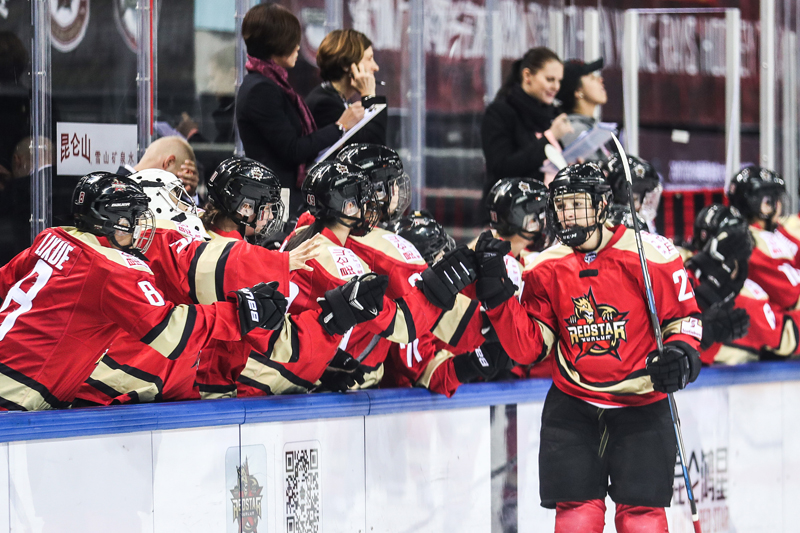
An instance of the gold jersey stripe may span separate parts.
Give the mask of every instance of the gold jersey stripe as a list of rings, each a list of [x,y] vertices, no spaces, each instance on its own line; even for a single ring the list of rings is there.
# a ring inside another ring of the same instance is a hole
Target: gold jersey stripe
[[[436,353],[434,358],[430,361],[422,375],[417,381],[415,385],[426,388],[430,388],[430,382],[435,371],[438,367],[449,359],[453,358],[454,356],[449,350],[441,350]]]
[[[136,392],[141,402],[152,402],[161,391],[156,383],[138,378],[126,372],[121,368],[111,368],[106,362],[104,357],[97,365],[90,378],[122,394]]]
[[[210,304],[218,301],[217,282],[216,275],[219,261],[228,245],[235,240],[218,236],[207,242],[203,249],[198,251],[201,255],[197,258],[194,276],[194,280],[195,293],[198,303],[203,304]]]
[[[17,405],[29,411],[55,409],[56,407],[52,405],[45,399],[41,393],[30,387],[0,372],[0,398],[4,399]]]
[[[650,393],[654,391],[652,382],[649,375],[643,375],[632,378],[628,378],[612,384],[604,386],[595,386],[584,382],[580,374],[576,371],[571,369],[567,361],[562,352],[560,342],[557,346],[557,362],[561,370],[567,374],[574,384],[586,390],[603,393],[630,394],[642,395]]]
[[[194,328],[196,313],[194,306],[180,305],[175,307],[165,319],[153,329],[164,327],[153,340],[149,338],[150,333],[141,340],[161,354],[170,359],[174,359],[178,357],[185,347],[189,336]]]
[[[152,274],[151,270],[147,264],[138,259],[133,263],[126,261],[122,255],[120,250],[103,246],[99,241],[95,235],[88,233],[82,232],[73,227],[64,227],[63,230],[70,235],[88,245],[95,251],[106,258],[115,263],[136,270],[146,272]]]

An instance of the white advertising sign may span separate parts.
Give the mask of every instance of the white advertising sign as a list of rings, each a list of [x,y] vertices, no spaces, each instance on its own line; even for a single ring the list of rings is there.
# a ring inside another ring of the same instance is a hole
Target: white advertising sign
[[[120,165],[134,166],[138,161],[137,146],[137,126],[133,124],[103,124],[58,122],[57,127],[57,174],[62,175],[80,176],[96,171],[116,171]]]

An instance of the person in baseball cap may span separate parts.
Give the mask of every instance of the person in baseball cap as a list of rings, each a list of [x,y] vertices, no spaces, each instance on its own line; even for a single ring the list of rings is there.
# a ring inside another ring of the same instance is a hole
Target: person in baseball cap
[[[592,128],[596,122],[594,116],[597,106],[606,104],[607,96],[603,83],[603,79],[599,72],[603,67],[604,61],[602,57],[590,63],[575,59],[568,60],[564,64],[564,75],[556,99],[560,101],[560,109],[567,114],[574,133],[568,134],[561,139],[562,144],[566,147],[582,133]],[[605,159],[604,155],[598,151],[597,159]]]

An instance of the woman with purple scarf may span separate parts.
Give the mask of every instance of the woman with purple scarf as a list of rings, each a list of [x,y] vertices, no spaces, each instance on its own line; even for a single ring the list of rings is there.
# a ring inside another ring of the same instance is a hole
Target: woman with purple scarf
[[[359,103],[349,106],[336,122],[318,129],[306,104],[289,83],[287,69],[294,67],[298,57],[301,29],[298,19],[287,9],[277,4],[261,4],[249,9],[242,22],[242,34],[247,50],[246,74],[236,97],[236,120],[246,156],[264,164],[276,174],[284,187],[291,191],[289,210],[290,217],[295,217],[303,202],[298,188],[305,177],[306,166],[319,152],[332,145],[364,116],[364,107]]]

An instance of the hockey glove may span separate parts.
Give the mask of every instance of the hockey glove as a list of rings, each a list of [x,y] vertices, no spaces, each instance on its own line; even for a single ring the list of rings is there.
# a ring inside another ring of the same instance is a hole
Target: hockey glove
[[[364,383],[365,368],[355,359],[345,351],[339,349],[320,378],[321,385],[320,390],[336,392],[344,392],[356,386]]]
[[[240,326],[242,335],[245,335],[257,327],[268,330],[279,330],[283,324],[288,303],[286,298],[277,289],[279,283],[274,281],[267,284],[262,282],[250,288],[244,288],[230,293],[228,299],[237,303],[239,312]]]
[[[352,279],[346,284],[326,292],[324,297],[317,300],[322,310],[319,321],[329,335],[342,335],[357,324],[376,318],[383,309],[383,300],[388,284],[388,276],[369,273]]]
[[[483,303],[485,308],[490,309],[495,308],[514,296],[518,288],[511,282],[506,269],[504,258],[510,251],[511,247],[510,242],[495,239],[488,229],[481,234],[476,244],[475,255],[478,274],[478,279],[476,283],[476,298]]]
[[[501,346],[499,342],[495,342],[487,341],[474,351],[458,355],[453,358],[453,365],[456,376],[461,383],[468,383],[473,382],[480,378],[484,381],[491,381],[499,372],[509,370],[513,365],[509,357]]]
[[[701,368],[701,361],[699,352],[683,341],[675,341],[664,344],[664,352],[660,354],[657,350],[652,351],[647,357],[646,367],[652,381],[654,390],[665,393],[671,393],[685,388],[688,383],[696,380]]]
[[[474,252],[468,248],[462,245],[445,254],[442,259],[421,273],[421,280],[416,282],[416,286],[422,291],[427,299],[434,305],[444,310],[450,310],[455,303],[456,295],[476,279],[476,274],[474,266]]]
[[[701,310],[705,311],[713,305],[731,302],[739,294],[747,277],[748,270],[746,261],[729,263],[719,261],[712,256],[710,252],[702,251],[688,260],[685,267],[694,273],[700,283],[695,289],[696,298]]]
[[[711,347],[714,343],[727,343],[739,338],[743,337],[747,334],[750,323],[750,317],[744,309],[729,307],[721,307],[713,306],[701,315],[703,329],[703,333],[701,343],[701,350],[706,350]]]

